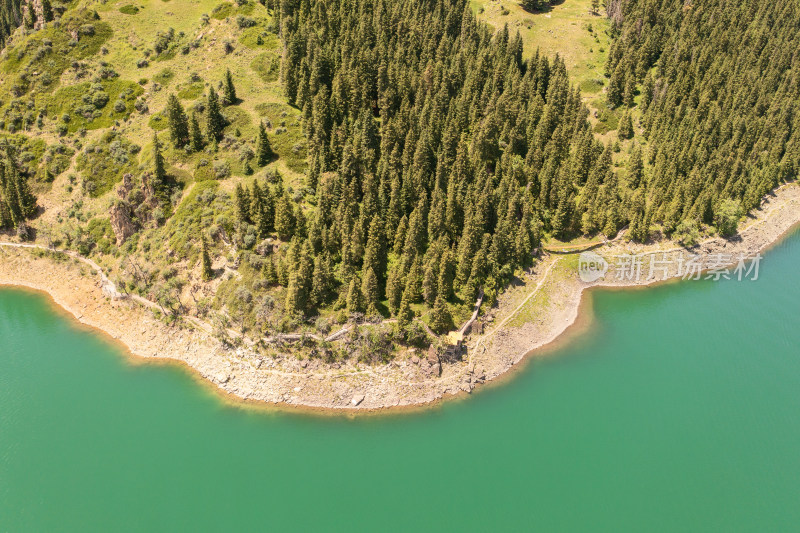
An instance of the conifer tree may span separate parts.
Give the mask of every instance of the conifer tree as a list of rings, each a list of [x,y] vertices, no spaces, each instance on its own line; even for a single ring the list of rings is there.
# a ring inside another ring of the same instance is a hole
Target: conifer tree
[[[157,191],[163,188],[166,182],[167,175],[166,174],[165,162],[161,150],[161,146],[156,132],[153,135],[153,166],[154,186]]]
[[[219,98],[216,92],[213,88],[210,88],[207,100],[207,135],[210,141],[215,142],[221,140],[224,127],[225,127],[225,120],[220,109]]]
[[[611,77],[608,88],[607,97],[609,104],[613,107],[617,107],[623,104],[625,85],[625,73],[622,63],[618,64]]]
[[[235,193],[237,213],[237,220],[241,226],[242,224],[251,222],[250,211],[250,196],[247,190],[239,183],[237,185]]]
[[[235,88],[230,70],[226,70],[224,85],[223,98],[223,105],[227,106],[236,104],[238,101]]]
[[[428,261],[425,267],[423,277],[422,289],[424,301],[430,305],[433,305],[438,295],[438,266],[434,257],[432,260]]]
[[[379,285],[381,285],[385,279],[384,275],[386,268],[386,255],[384,229],[384,223],[376,216],[370,224],[364,256],[363,265],[363,269],[372,269],[376,276]]]
[[[36,26],[37,18],[35,11],[32,0],[29,0],[27,6],[27,15],[25,21],[25,27],[28,29],[32,29]]]
[[[386,294],[390,311],[394,314],[398,313],[404,289],[404,283],[400,267],[396,264],[389,272],[387,281]]]
[[[201,253],[202,273],[202,277],[203,281],[210,281],[213,277],[212,262],[208,250],[208,248],[205,236],[201,236]]]
[[[262,188],[258,189],[258,193],[256,196],[256,184],[254,184],[253,200],[258,199],[258,209],[256,215],[251,215],[261,237],[264,238],[275,229],[275,202],[269,186],[267,184]]]
[[[559,202],[552,220],[552,228],[554,236],[561,239],[566,238],[569,230],[569,214],[567,200],[562,198]]]
[[[400,220],[399,225],[396,229],[394,242],[393,245],[393,251],[396,255],[401,253],[404,245],[408,228],[408,219],[406,215],[402,215],[404,216]],[[387,228],[390,234],[396,228]]]
[[[439,273],[438,278],[437,297],[440,296],[447,300],[453,297],[453,286],[455,274],[455,267],[452,252],[448,250],[442,256],[438,271]]]
[[[181,104],[176,96],[173,94],[168,98],[167,109],[168,126],[170,134],[170,139],[175,147],[181,148],[189,142],[189,125],[187,117]]]
[[[5,157],[0,163],[0,227],[13,227],[18,229],[24,226],[24,221],[34,215],[36,211],[36,198],[31,192],[26,177],[20,170],[11,146],[6,145],[5,150]]]
[[[452,318],[442,295],[439,295],[436,299],[431,314],[431,329],[435,332],[441,334],[446,333],[452,326]]]
[[[50,0],[42,0],[41,4],[42,10],[42,16],[45,22],[49,22],[54,19],[54,15],[51,4]]]
[[[312,274],[308,265],[309,257],[307,256],[302,257],[297,269],[290,273],[289,278],[285,305],[286,309],[289,313],[297,313],[305,314],[309,301],[309,291],[311,283],[310,277]]]
[[[644,167],[644,163],[642,155],[642,150],[637,146],[635,146],[631,153],[631,154],[627,163],[628,185],[632,190],[638,189],[643,183]]]
[[[294,235],[304,240],[307,238],[307,222],[305,214],[303,209],[300,204],[295,203],[294,214]]]
[[[277,199],[275,209],[275,229],[281,239],[286,240],[290,239],[294,233],[295,229],[295,218],[291,201],[285,193]]]
[[[632,199],[632,205],[631,207],[632,215],[630,227],[630,231],[631,237],[636,241],[645,243],[649,235],[649,233],[645,216],[646,204],[643,190],[639,189],[635,193]]]
[[[314,260],[314,270],[312,282],[311,298],[314,306],[320,306],[326,303],[329,298],[331,290],[331,283],[332,277],[327,257],[318,256]]]
[[[628,139],[632,138],[634,133],[632,120],[630,112],[626,110],[620,120],[618,131],[619,137],[622,139]]]
[[[195,112],[193,112],[191,118],[189,125],[189,140],[192,151],[197,152],[201,151],[204,147],[205,143]]]
[[[273,286],[278,285],[278,276],[276,270],[274,257],[270,257],[265,261],[264,274],[264,279],[268,285]]]
[[[374,316],[379,314],[377,307],[380,299],[378,285],[378,280],[376,275],[372,268],[368,268],[365,272],[361,288],[361,293],[363,294],[366,307],[367,315]]]
[[[274,156],[266,130],[263,122],[260,122],[259,127],[258,136],[256,141],[257,147],[257,160],[258,166],[264,166],[268,164]]]
[[[410,324],[414,317],[414,313],[410,306],[410,299],[406,291],[404,291],[402,297],[397,314],[398,325],[401,329],[405,329]]]
[[[364,299],[359,281],[355,275],[351,280],[349,286],[346,298],[346,307],[348,312],[352,314],[362,312],[365,310]]]
[[[623,102],[625,106],[629,108],[634,106],[634,102],[635,93],[636,91],[635,86],[635,82],[633,76],[628,76],[626,80],[625,86],[623,94]]]
[[[8,221],[7,226],[9,225],[15,228],[24,222],[24,218],[20,204],[18,194],[18,190],[16,186],[16,178],[9,175],[6,179],[4,190],[4,197]]]
[[[617,202],[613,201],[609,207],[606,214],[606,223],[603,229],[603,232],[608,239],[613,238],[617,233],[619,229],[619,207]]]
[[[5,196],[3,192],[2,187],[0,187],[0,229],[9,228],[13,226],[13,221]]]
[[[409,299],[409,303],[415,303],[421,300],[422,294],[422,284],[423,280],[421,267],[419,257],[415,257],[406,277],[406,283],[404,293]]]
[[[16,180],[15,186],[20,209],[23,219],[30,219],[36,213],[36,198],[31,191],[26,177],[18,171],[15,172]]]

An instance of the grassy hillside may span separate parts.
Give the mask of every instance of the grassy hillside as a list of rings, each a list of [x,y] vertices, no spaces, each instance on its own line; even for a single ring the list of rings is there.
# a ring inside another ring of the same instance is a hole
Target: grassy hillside
[[[604,69],[610,43],[608,32],[610,28],[608,19],[600,13],[595,14],[591,13],[591,0],[565,0],[542,12],[529,12],[522,8],[518,0],[470,0],[471,5],[480,19],[499,29],[507,23],[511,32],[519,31],[524,41],[526,53],[531,54],[537,50],[548,56],[560,55],[564,60],[572,80],[580,86],[582,92],[588,97],[596,96],[601,90],[605,82]]]
[[[285,103],[279,83],[280,44],[270,12],[258,2],[231,3],[212,0],[185,2],[154,0],[111,2],[83,0],[72,2],[59,21],[36,31],[18,28],[0,56],[0,142],[11,142],[29,175],[42,212],[31,224],[40,239],[91,254],[129,288],[163,300],[193,299],[197,236],[216,221],[230,225],[229,195],[222,193],[212,215],[206,212],[215,190],[232,192],[237,183],[279,173],[289,191],[302,190],[306,165],[306,148],[298,111]],[[118,250],[109,220],[110,207],[121,200],[118,190],[127,172],[137,177],[152,168],[152,137],[158,132],[172,183],[170,203],[175,215],[162,225],[163,213],[147,214],[139,232]],[[227,121],[223,143],[191,154],[168,143],[167,121],[163,113],[169,95],[176,94],[189,115],[196,111],[203,125],[205,97],[210,87],[218,88],[227,70],[231,71],[240,102],[222,109]],[[276,159],[248,176],[244,158],[254,150],[259,121],[265,123]],[[215,267],[225,271],[228,258],[233,259],[223,239],[214,245]],[[196,297],[212,302],[217,282],[202,288]],[[173,280],[165,296],[153,288]]]
[[[605,91],[608,81],[605,70],[611,43],[611,25],[602,6],[596,14],[591,11],[591,0],[564,0],[544,11],[530,12],[523,9],[518,0],[470,0],[470,4],[479,19],[498,29],[506,25],[512,33],[519,31],[525,46],[525,53],[529,55],[540,53],[550,57],[560,56],[565,61],[571,81],[579,86],[585,102],[591,112],[589,119],[594,126],[595,135],[603,142],[618,141],[616,132],[623,110],[610,109],[606,102]],[[616,155],[615,160],[622,162],[626,158]],[[628,149],[629,143],[622,141],[623,148]]]

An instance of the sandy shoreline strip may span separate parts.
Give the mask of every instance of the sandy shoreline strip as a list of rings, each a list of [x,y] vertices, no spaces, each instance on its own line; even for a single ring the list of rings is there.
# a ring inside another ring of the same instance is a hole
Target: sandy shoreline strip
[[[108,286],[91,265],[74,257],[9,246],[9,242],[0,242],[0,285],[23,287],[45,292],[79,322],[103,332],[127,348],[127,352],[145,361],[179,363],[234,403],[273,409],[291,408],[322,414],[392,412],[429,407],[442,399],[449,399],[506,374],[526,357],[555,342],[585,311],[584,290],[597,287],[624,288],[647,286],[664,280],[617,281],[611,271],[605,278],[592,283],[582,283],[576,272],[577,255],[545,254],[534,268],[519,279],[501,296],[496,306],[483,312],[493,318],[482,335],[467,336],[468,355],[463,362],[442,365],[440,376],[432,375],[424,354],[407,354],[386,365],[372,367],[352,362],[328,365],[318,360],[300,361],[294,357],[268,358],[246,348],[229,348],[188,319],[180,326],[168,325],[157,318],[151,310],[129,299],[108,298]],[[761,208],[744,223],[736,240],[713,239],[702,243],[691,251],[703,255],[724,254],[753,256],[767,249],[800,222],[800,186],[793,183],[780,188],[763,200]],[[669,242],[641,245],[616,241],[594,250],[603,257],[631,254],[676,254],[684,251]]]

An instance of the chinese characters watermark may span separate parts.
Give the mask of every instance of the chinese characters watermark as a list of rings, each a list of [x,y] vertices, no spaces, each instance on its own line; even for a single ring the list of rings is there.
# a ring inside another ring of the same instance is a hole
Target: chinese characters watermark
[[[762,257],[760,253],[754,255],[717,253],[706,255],[687,254],[683,252],[660,252],[644,254],[625,254],[613,256],[610,261],[591,251],[580,253],[578,269],[580,278],[583,282],[590,283],[607,277],[616,281],[637,283],[679,278],[689,280],[744,280],[757,281]]]

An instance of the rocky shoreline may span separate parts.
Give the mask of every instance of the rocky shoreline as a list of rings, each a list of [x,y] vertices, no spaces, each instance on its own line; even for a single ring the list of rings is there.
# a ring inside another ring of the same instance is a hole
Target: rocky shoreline
[[[351,362],[328,365],[317,359],[300,360],[289,355],[271,359],[245,347],[228,348],[197,323],[189,320],[178,326],[164,324],[150,309],[133,300],[109,298],[107,282],[84,259],[18,247],[14,243],[0,242],[0,285],[19,286],[46,292],[56,303],[83,324],[98,329],[124,345],[135,357],[154,362],[175,361],[187,367],[232,400],[270,407],[289,406],[329,412],[371,412],[423,406],[473,390],[475,386],[502,377],[527,356],[557,339],[578,319],[584,290],[597,287],[628,287],[643,286],[680,277],[675,268],[654,279],[618,279],[613,264],[605,277],[586,284],[577,275],[575,255],[545,254],[532,270],[524,274],[503,294],[495,308],[484,310],[483,333],[466,336],[468,351],[463,361],[443,364],[435,354],[409,350],[387,365],[371,366]],[[763,200],[761,209],[749,217],[734,240],[711,239],[687,251],[668,241],[639,245],[616,240],[593,251],[604,257],[658,255],[663,258],[686,253],[706,255],[754,256],[773,244],[800,221],[800,187],[792,183],[782,187]]]

